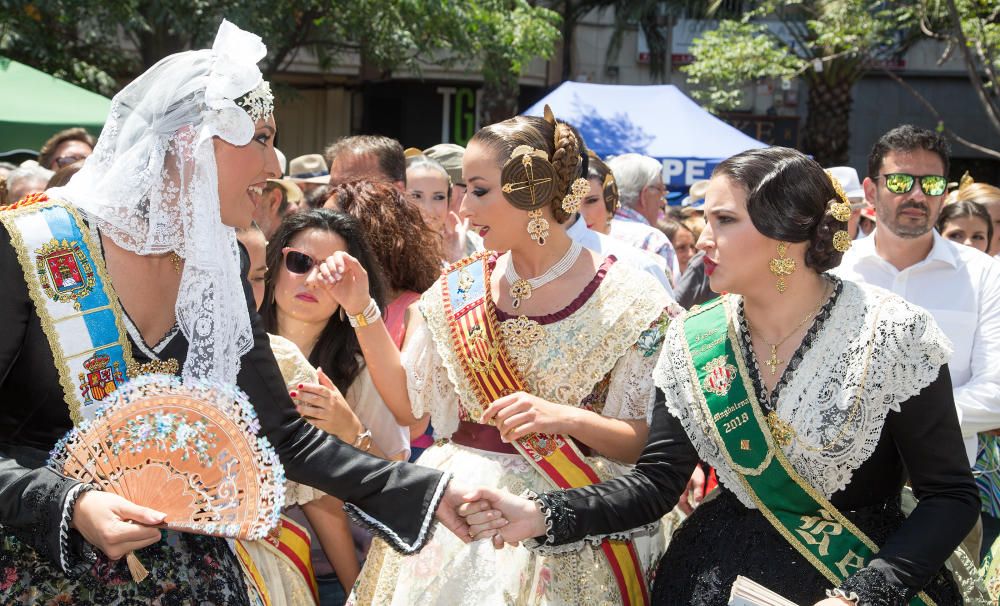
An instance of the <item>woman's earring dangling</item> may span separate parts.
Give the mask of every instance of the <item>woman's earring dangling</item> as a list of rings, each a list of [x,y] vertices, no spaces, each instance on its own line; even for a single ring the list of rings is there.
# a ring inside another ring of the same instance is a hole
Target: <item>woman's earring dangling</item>
[[[778,277],[776,286],[779,293],[785,292],[787,285],[784,278],[792,274],[796,268],[796,264],[795,260],[787,256],[788,243],[784,242],[779,242],[777,246],[778,257],[770,259],[769,268],[771,273]]]
[[[539,246],[544,246],[546,238],[549,236],[549,222],[544,218],[540,209],[528,211],[529,223],[528,221],[527,230],[532,240],[535,240]]]
[[[346,321],[346,314],[343,307],[342,306],[338,306],[339,319],[342,322]]]

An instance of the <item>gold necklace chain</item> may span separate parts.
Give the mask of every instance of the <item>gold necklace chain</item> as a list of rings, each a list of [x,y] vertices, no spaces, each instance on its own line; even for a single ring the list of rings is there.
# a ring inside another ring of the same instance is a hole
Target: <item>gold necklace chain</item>
[[[771,343],[758,333],[758,337],[770,348],[770,357],[763,363],[770,368],[772,375],[776,374],[777,368],[785,362],[777,357],[777,349],[782,345],[804,325],[808,321],[816,317],[823,306],[828,300],[830,295],[827,291],[828,289],[824,286],[824,295],[821,299],[819,304],[812,310],[783,338],[775,344]],[[753,330],[748,317],[744,311],[744,319],[751,337],[751,346],[752,342]],[[754,354],[756,358],[756,352]]]
[[[820,447],[813,446],[803,441],[794,427],[789,423],[779,417],[776,411],[769,411],[766,416],[766,421],[775,440],[780,447],[787,447],[793,439],[800,444],[807,450],[813,452],[825,452],[832,449],[837,445],[848,435],[854,433],[851,426],[860,409],[862,395],[866,386],[873,350],[875,335],[878,325],[877,321],[882,308],[881,303],[875,311],[872,326],[872,331],[866,347],[864,363],[860,382],[854,395],[853,402],[847,418],[836,435],[831,441]]]

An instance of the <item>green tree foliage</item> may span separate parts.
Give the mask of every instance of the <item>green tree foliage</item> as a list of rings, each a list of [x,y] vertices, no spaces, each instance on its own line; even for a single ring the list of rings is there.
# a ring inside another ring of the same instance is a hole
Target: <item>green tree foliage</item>
[[[921,30],[926,36],[946,42],[941,61],[956,53],[961,57],[974,90],[987,118],[988,123],[995,132],[1000,133],[1000,83],[997,78],[1000,73],[1000,5],[994,0],[923,0],[921,8]],[[987,148],[968,140],[951,130],[945,120],[925,98],[897,76],[896,81],[910,92],[938,120],[939,128],[966,146],[999,159],[1000,151]]]
[[[803,78],[809,87],[807,121],[803,133],[803,147],[825,165],[845,163],[847,159],[852,86],[868,71],[898,56],[919,36],[917,15],[919,7],[913,2],[885,2],[870,0],[797,0],[782,2],[767,0],[759,2],[739,20],[721,19],[718,30],[709,31],[695,41],[692,49],[693,63],[684,68],[694,86],[693,95],[714,110],[735,109],[743,103],[743,87],[765,78]]]
[[[0,53],[100,93],[111,95],[128,79],[170,53],[209,45],[223,17],[262,37],[270,50],[262,68],[267,77],[283,72],[300,52],[312,52],[322,69],[332,68],[349,53],[359,55],[364,65],[382,75],[400,67],[419,71],[420,63],[482,65],[486,86],[514,98],[504,106],[516,106],[518,76],[523,65],[535,56],[550,57],[558,34],[559,15],[525,0],[193,0],[35,0],[0,0]],[[133,48],[122,49],[123,40]]]

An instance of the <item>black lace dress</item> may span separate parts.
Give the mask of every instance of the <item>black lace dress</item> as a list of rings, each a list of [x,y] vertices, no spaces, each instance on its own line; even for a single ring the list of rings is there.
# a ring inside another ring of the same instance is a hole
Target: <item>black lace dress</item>
[[[901,405],[899,412],[889,412],[874,452],[856,469],[847,487],[831,495],[830,501],[881,548],[869,565],[846,579],[838,589],[865,605],[904,604],[921,588],[939,605],[963,603],[953,576],[941,565],[974,525],[978,507],[977,493],[962,446],[947,367],[942,365],[935,380]],[[779,534],[759,510],[747,507],[721,484],[676,531],[656,573],[652,594],[653,604],[717,606],[728,604],[731,587],[738,574],[748,577],[804,606],[823,600],[832,584]],[[658,404],[654,410],[649,443],[633,474],[601,485],[538,496],[553,529],[537,541],[538,549],[616,532],[651,521],[674,505],[698,456],[679,421]],[[748,340],[741,343],[758,398],[766,412],[773,409],[783,386],[802,360],[842,292],[839,280],[834,294],[821,311],[770,399],[763,388]],[[900,491],[908,478],[921,502],[907,520],[900,509]],[[744,323],[740,306],[737,320]]]

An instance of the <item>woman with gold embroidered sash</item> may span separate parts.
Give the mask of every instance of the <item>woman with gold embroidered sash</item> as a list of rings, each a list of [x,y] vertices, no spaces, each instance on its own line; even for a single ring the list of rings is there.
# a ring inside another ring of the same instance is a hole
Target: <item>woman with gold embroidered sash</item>
[[[453,473],[458,478],[517,493],[588,484],[625,474],[646,440],[646,415],[656,393],[650,376],[671,311],[680,311],[652,278],[611,258],[603,259],[573,244],[562,224],[587,192],[581,145],[567,124],[556,124],[550,113],[548,119],[520,117],[482,129],[470,142],[462,166],[469,188],[460,210],[491,248],[511,252],[478,254],[454,264],[420,300],[423,321],[399,355],[377,314],[371,314],[366,277],[354,259],[338,253],[325,260],[330,291],[352,317],[374,381],[399,422],[413,423],[429,414],[438,442],[423,454],[417,463]],[[494,553],[488,545],[465,545],[447,534],[436,534],[422,554],[403,558],[375,543],[349,604],[579,604],[582,595],[597,603],[646,604],[647,576],[665,544],[663,533],[655,524],[627,540],[594,540],[592,548],[563,555],[540,556],[519,548]]]
[[[183,52],[165,58],[117,93],[95,152],[67,185],[0,209],[0,313],[5,323],[0,335],[0,604],[97,603],[107,606],[141,603],[249,604],[250,596],[237,557],[222,538],[159,530],[164,515],[56,474],[45,465],[49,450],[75,424],[87,419],[125,379],[148,372],[180,373],[185,378],[239,385],[254,405],[261,431],[277,452],[287,477],[340,498],[397,549],[412,553],[423,546],[436,513],[467,533],[453,517],[462,490],[445,473],[382,460],[355,450],[303,421],[289,397],[245,281],[233,228],[249,226],[253,211],[253,192],[281,173],[274,150],[273,97],[256,64],[267,52],[260,38],[223,21],[212,49]],[[135,550],[150,574],[142,583],[133,583],[122,556]]]
[[[482,490],[497,510],[480,511],[480,501],[467,513],[474,533],[499,536],[549,549],[596,534],[621,531],[656,518],[682,489],[691,447],[717,470],[721,486],[676,532],[657,574],[652,602],[662,604],[726,605],[735,576],[745,575],[799,604],[961,604],[963,597],[951,574],[941,566],[974,525],[978,505],[976,488],[968,471],[946,366],[951,347],[928,313],[883,290],[833,278],[824,272],[836,265],[849,242],[845,229],[850,210],[841,188],[814,161],[791,149],[774,148],[744,152],[718,165],[710,182],[705,208],[708,224],[699,241],[714,291],[731,293],[693,310],[669,327],[654,378],[666,401],[654,409],[650,441],[632,475],[595,487],[540,495],[535,502]],[[907,519],[900,510],[900,490],[908,480],[920,502]]]

